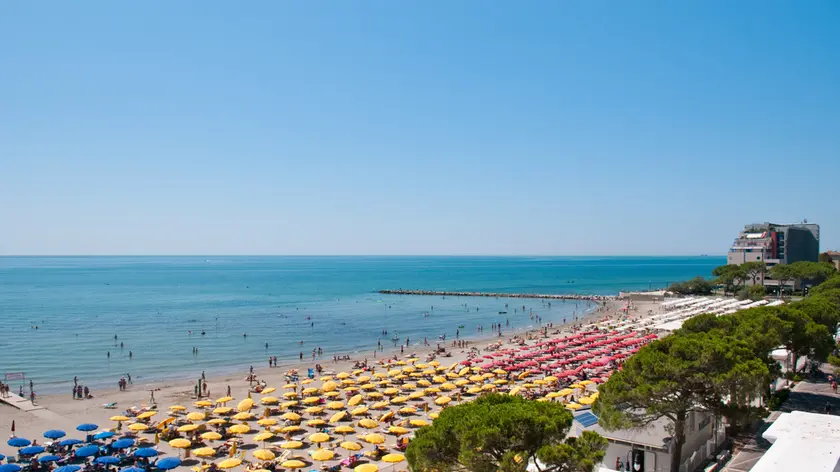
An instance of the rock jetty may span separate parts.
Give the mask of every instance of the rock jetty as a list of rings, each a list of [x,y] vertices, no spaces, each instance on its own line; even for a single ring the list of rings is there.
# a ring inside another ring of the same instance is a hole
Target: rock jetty
[[[465,292],[443,291],[413,290],[398,289],[394,290],[380,290],[379,294],[404,295],[439,296],[466,297],[482,297],[505,298],[520,298],[543,299],[568,300],[604,302],[617,300],[620,298],[615,296],[591,295],[565,294],[547,294],[525,293],[504,293],[482,292]]]

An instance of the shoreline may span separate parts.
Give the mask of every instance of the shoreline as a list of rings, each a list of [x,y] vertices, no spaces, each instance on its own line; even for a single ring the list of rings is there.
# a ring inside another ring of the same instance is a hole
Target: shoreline
[[[619,300],[623,298],[619,296],[599,295],[565,294],[507,293],[495,292],[468,292],[446,291],[415,290],[405,289],[385,289],[376,292],[380,294],[395,295],[430,296],[473,297],[504,298],[537,299],[564,300],[583,301],[603,302]]]

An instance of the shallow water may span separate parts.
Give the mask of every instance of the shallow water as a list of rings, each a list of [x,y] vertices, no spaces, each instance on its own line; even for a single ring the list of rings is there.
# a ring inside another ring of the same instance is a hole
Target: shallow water
[[[226,370],[251,363],[262,365],[271,354],[282,362],[297,361],[300,351],[310,360],[312,348],[323,347],[327,360],[335,353],[357,353],[371,357],[378,338],[390,349],[395,332],[403,341],[407,335],[414,345],[426,337],[433,343],[444,332],[450,340],[462,324],[461,337],[475,335],[477,325],[483,324],[487,335],[493,322],[510,323],[510,329],[534,326],[530,311],[548,322],[570,321],[587,309],[586,303],[517,299],[387,296],[375,292],[388,288],[526,293],[616,294],[620,291],[662,287],[667,283],[700,275],[708,276],[713,268],[725,262],[721,257],[603,258],[575,257],[7,257],[0,260],[0,373],[23,372],[37,383],[39,393],[51,393],[69,384],[75,374],[87,385],[111,384],[128,371],[138,381]]]

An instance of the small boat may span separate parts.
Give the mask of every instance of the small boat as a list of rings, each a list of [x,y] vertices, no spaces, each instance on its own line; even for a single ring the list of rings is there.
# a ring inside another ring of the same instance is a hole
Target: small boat
[[[507,314],[507,311],[499,311],[498,314]]]

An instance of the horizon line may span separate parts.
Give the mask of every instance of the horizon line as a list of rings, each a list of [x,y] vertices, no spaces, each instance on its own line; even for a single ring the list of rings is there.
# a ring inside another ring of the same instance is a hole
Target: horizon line
[[[523,257],[725,257],[726,254],[624,254],[494,254],[483,254],[478,253],[474,254],[0,254],[0,258],[21,257],[29,258],[42,257],[314,257],[426,257]]]

